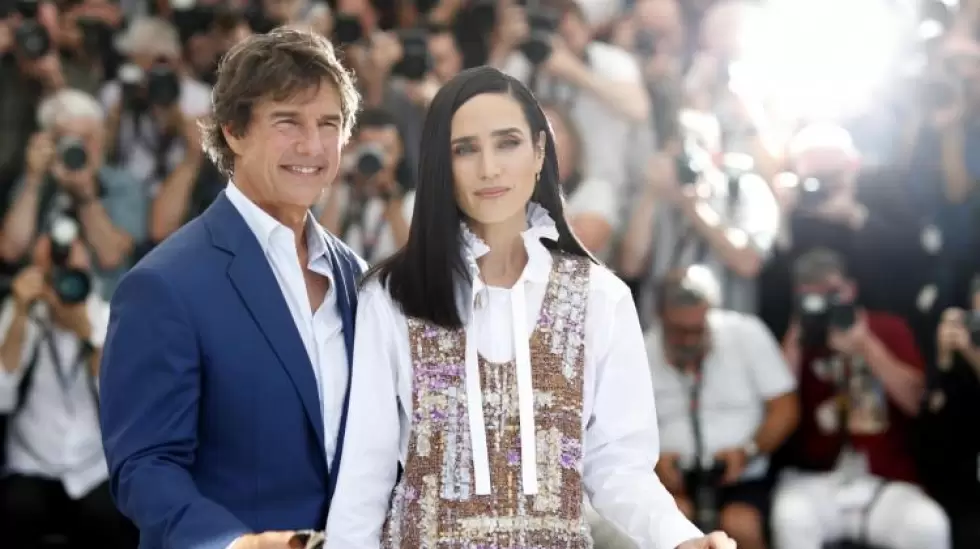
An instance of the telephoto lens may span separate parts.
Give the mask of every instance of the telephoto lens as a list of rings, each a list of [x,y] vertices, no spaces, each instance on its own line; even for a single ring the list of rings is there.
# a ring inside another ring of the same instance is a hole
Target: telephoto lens
[[[357,172],[364,177],[369,178],[375,175],[383,169],[384,163],[384,153],[377,145],[367,144],[358,149],[356,164]]]
[[[92,288],[92,279],[88,272],[68,266],[68,261],[73,243],[77,240],[79,233],[78,223],[72,218],[65,216],[57,217],[52,223],[49,233],[51,248],[52,271],[49,282],[61,302],[67,304],[76,304],[84,302],[88,297]]]
[[[65,168],[71,171],[78,171],[84,168],[88,163],[87,152],[83,142],[79,139],[74,137],[67,136],[60,139],[57,144],[58,158]]]
[[[158,64],[149,70],[147,74],[147,99],[150,105],[162,107],[168,107],[176,103],[180,95],[180,82],[175,72],[168,66],[162,64]]]
[[[41,58],[51,50],[51,38],[46,28],[37,21],[32,19],[28,19],[23,21],[17,28],[15,32],[15,43],[17,48],[27,59],[34,60]]]

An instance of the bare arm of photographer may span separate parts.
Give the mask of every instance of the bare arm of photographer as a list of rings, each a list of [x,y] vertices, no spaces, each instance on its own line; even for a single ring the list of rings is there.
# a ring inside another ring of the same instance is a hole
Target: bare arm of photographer
[[[388,78],[392,68],[401,58],[403,54],[400,41],[396,36],[388,32],[379,31],[371,36],[370,44],[366,49],[361,57],[360,76],[364,84],[365,92],[365,103],[369,106],[379,106],[383,104],[388,84]]]
[[[640,190],[640,195],[634,205],[620,251],[619,273],[626,279],[635,279],[641,277],[648,267],[653,249],[658,197],[657,189],[661,186],[658,179],[674,177],[672,157],[667,154],[659,153],[651,157],[647,175],[648,184]]]
[[[186,219],[190,198],[199,174],[203,160],[203,152],[200,141],[200,131],[195,120],[182,119],[185,148],[185,155],[182,161],[174,168],[161,185],[151,205],[149,227],[149,235],[152,242],[160,242],[180,227]]]
[[[637,122],[643,122],[649,118],[651,111],[649,98],[638,67],[632,66],[635,78],[625,74],[615,78],[609,78],[598,74],[570,51],[561,39],[556,36],[553,41],[552,53],[543,66],[544,70],[595,96],[609,108],[627,118]],[[618,52],[623,55],[622,63],[636,63],[627,52]]]
[[[873,374],[881,383],[887,396],[908,416],[913,417],[918,414],[922,395],[925,389],[925,384],[923,372],[924,365],[910,329],[901,319],[895,319],[879,326],[880,333],[873,333],[868,325],[865,314],[860,312],[860,320],[850,329],[845,332],[830,331],[829,344],[832,349],[849,354],[855,354],[864,358]]]
[[[111,159],[116,154],[119,146],[119,134],[121,122],[122,110],[122,102],[118,101],[108,109],[106,120],[104,127],[104,150]]]
[[[941,112],[936,115],[935,124],[940,133],[941,151],[941,167],[944,178],[944,189],[946,198],[954,203],[961,203],[969,193],[973,186],[973,182],[966,165],[965,158],[965,129],[962,123],[963,110],[958,107],[951,107],[949,112]]]
[[[407,243],[410,225],[404,211],[406,206],[411,207],[411,204],[406,204],[406,199],[402,194],[395,193],[387,200],[384,213],[385,219],[391,229],[396,248],[400,248]]]
[[[674,189],[665,189],[664,194],[681,212],[698,234],[720,258],[726,266],[739,276],[745,278],[754,278],[760,272],[763,262],[763,256],[755,246],[752,238],[742,229],[730,226],[712,207],[692,194],[680,193],[676,181],[672,185]],[[708,176],[723,177],[720,173]]]
[[[28,313],[33,302],[41,297],[45,289],[44,273],[37,267],[32,265],[19,272],[14,279],[11,288],[11,295],[4,304],[2,314],[0,314],[0,333],[4,339],[0,347],[0,357],[3,373],[7,375],[19,373],[25,356],[25,342],[27,338],[28,324]]]
[[[78,217],[87,241],[93,249],[97,263],[104,269],[116,269],[124,263],[133,249],[134,245],[133,237],[114,224],[98,196],[97,190],[98,186],[93,175],[86,180],[76,192],[79,201],[78,206]]]
[[[10,263],[15,263],[24,257],[35,238],[39,205],[40,189],[54,153],[54,146],[48,134],[38,133],[31,138],[28,144],[25,162],[25,174],[18,188],[14,191],[16,196],[4,219],[0,233],[0,259]]]

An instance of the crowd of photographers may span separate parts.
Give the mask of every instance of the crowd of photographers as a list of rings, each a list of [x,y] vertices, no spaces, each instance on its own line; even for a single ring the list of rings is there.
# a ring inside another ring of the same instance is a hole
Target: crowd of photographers
[[[980,2],[882,2],[896,9],[907,4],[915,22],[931,16],[943,29],[929,39],[910,40],[909,52],[924,55],[923,69],[886,80],[860,107],[829,115],[787,111],[768,93],[747,93],[736,68],[746,55],[740,37],[751,32],[748,13],[780,3],[774,0],[164,0],[0,0],[0,412],[3,416],[0,534],[13,549],[94,544],[109,548],[135,547],[135,533],[109,499],[97,419],[97,373],[110,296],[121,275],[158,243],[205,209],[227,183],[202,152],[196,119],[210,110],[210,86],[219,57],[244,36],[287,24],[331,36],[356,74],[366,104],[335,185],[312,210],[321,223],[372,264],[404,244],[411,220],[423,117],[438,87],[465,67],[492,64],[529,85],[542,102],[553,129],[570,223],[583,243],[631,285],[645,329],[659,413],[661,457],[656,470],[683,510],[704,529],[723,527],[746,549],[934,549],[976,547],[980,539],[980,437],[970,434],[980,417],[980,195]],[[599,549],[630,548],[633,544],[595,515],[590,522]],[[827,45],[837,29],[812,22]]]

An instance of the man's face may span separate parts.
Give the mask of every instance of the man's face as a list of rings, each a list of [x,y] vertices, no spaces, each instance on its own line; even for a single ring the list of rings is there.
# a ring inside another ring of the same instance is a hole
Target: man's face
[[[294,206],[307,208],[317,201],[321,194],[333,181],[337,173],[344,132],[340,95],[332,82],[324,81],[317,88],[309,89],[291,98],[277,101],[270,98],[259,102],[254,109],[250,123],[243,135],[236,137],[225,128],[223,133],[236,156],[235,169],[235,183],[249,189],[260,205],[264,202],[271,206]]]
[[[262,5],[264,15],[270,20],[281,24],[295,22],[298,18],[303,4],[298,0],[263,0]]]
[[[707,315],[710,306],[703,304],[698,304],[675,306],[669,306],[664,309],[661,319],[664,340],[667,357],[675,366],[680,368],[693,366],[703,358],[706,352],[708,344]]]
[[[402,155],[402,146],[397,128],[394,126],[369,127],[362,128],[359,132],[358,142],[363,145],[373,145],[383,150],[384,156],[384,164],[386,169],[393,169],[400,162]]]
[[[433,64],[432,72],[440,83],[444,84],[456,75],[462,68],[462,57],[456,45],[454,37],[448,32],[435,33],[428,38],[428,48]]]

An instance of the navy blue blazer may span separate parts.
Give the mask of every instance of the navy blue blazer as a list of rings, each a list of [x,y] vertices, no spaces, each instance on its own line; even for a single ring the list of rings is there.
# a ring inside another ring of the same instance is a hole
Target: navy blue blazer
[[[154,249],[122,279],[112,298],[110,323],[100,371],[101,424],[112,493],[119,509],[139,527],[141,549],[223,549],[242,533],[323,527],[336,480],[328,472],[339,470],[348,403],[345,398],[335,457],[328,470],[324,441],[324,427],[313,368],[277,282],[258,241],[233,204],[221,193],[211,207]],[[352,359],[357,281],[361,274],[359,259],[332,235],[328,242],[346,346],[349,370]]]

